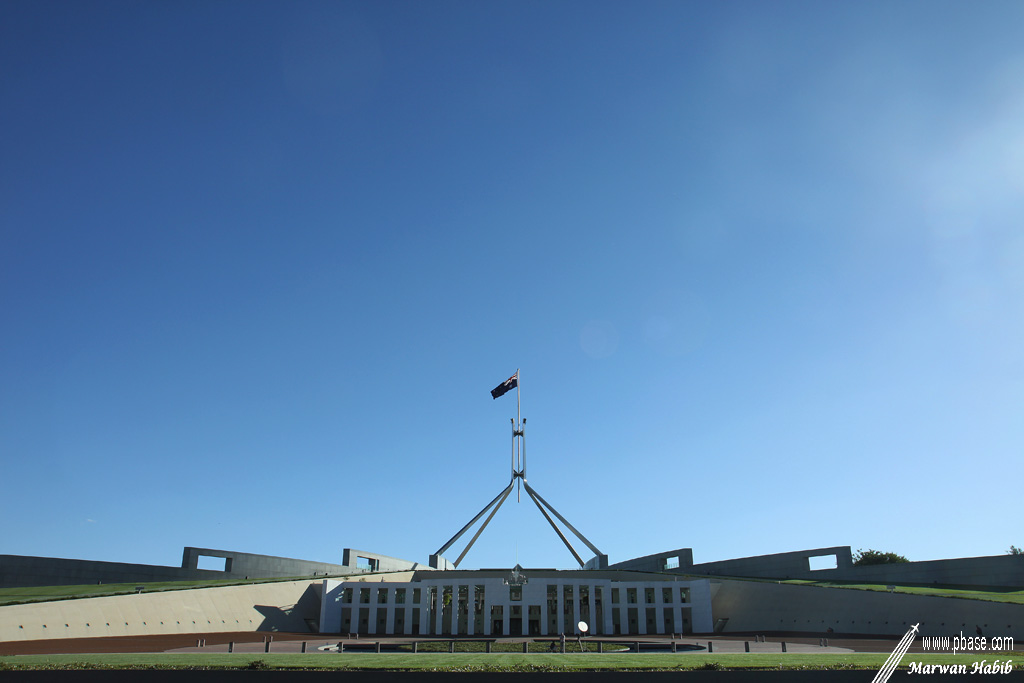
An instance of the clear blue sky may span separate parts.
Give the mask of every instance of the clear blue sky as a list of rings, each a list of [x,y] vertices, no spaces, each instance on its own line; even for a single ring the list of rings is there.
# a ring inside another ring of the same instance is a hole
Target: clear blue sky
[[[0,552],[176,565],[185,544],[340,563],[343,546],[424,561],[508,482],[514,394],[492,401],[488,391],[521,367],[530,483],[615,561],[690,546],[697,562],[831,545],[893,550],[914,559],[1003,554],[1020,536],[1024,433],[1024,5],[1018,2],[141,2],[6,0],[0,8]],[[527,499],[504,507],[463,565],[571,567],[574,562]]]

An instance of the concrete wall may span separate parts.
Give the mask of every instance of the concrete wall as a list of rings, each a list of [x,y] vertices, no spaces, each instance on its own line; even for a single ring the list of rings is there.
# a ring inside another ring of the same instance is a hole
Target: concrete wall
[[[867,566],[853,566],[851,546],[839,546],[803,550],[697,564],[692,564],[692,550],[687,548],[667,551],[614,564],[609,568],[642,571],[666,571],[666,561],[670,558],[678,558],[680,567],[668,571],[691,575],[777,579],[803,579],[825,581],[842,581],[904,585],[927,585],[934,584],[980,588],[1007,587],[1024,588],[1024,555],[1004,555],[970,558],[961,558]],[[835,556],[835,569],[811,569],[811,557]]]
[[[235,631],[267,631],[312,632],[320,612],[320,582],[298,581],[136,594],[5,606],[0,607],[0,641],[185,633],[205,633]]]
[[[225,558],[225,570],[220,572],[221,578],[277,578],[352,573],[352,569],[343,565],[308,561],[297,559],[204,548],[185,547],[183,552],[182,569],[196,570],[200,557]]]
[[[737,580],[720,580],[713,592],[712,609],[715,620],[728,619],[722,633],[778,631],[824,635],[829,627],[836,635],[849,634],[902,635],[915,623],[920,623],[920,634],[928,636],[953,636],[962,632],[973,636],[978,625],[987,637],[1012,635],[1015,639],[1024,638],[1024,605],[861,590]]]
[[[387,572],[417,570],[422,569],[426,570],[431,568],[422,564],[367,551],[345,548],[343,552],[343,564],[348,570],[363,571],[359,568],[358,561],[361,558],[368,560],[372,568],[372,571]]]
[[[344,549],[345,564],[334,564],[208,548],[184,547],[181,567],[28,556],[0,555],[0,587],[17,587],[63,585],[81,585],[101,583],[140,583],[174,581],[269,578],[285,578],[305,576],[348,575],[365,571],[356,566],[356,556],[376,558],[379,571],[395,571],[427,568],[416,563],[373,553]],[[225,570],[198,569],[199,557],[224,558]]]
[[[684,573],[693,574],[783,579],[807,579],[825,581],[844,581],[904,585],[923,585],[936,584],[983,588],[996,587],[1024,587],[1024,556],[1006,555],[862,566],[853,566],[850,546],[824,548],[698,564],[686,569]],[[808,562],[812,556],[836,555],[837,565],[835,569],[810,570]]]
[[[194,569],[188,570],[176,567],[28,556],[0,555],[0,587],[97,584],[97,582],[110,583],[135,583],[161,581],[176,581],[226,578],[224,572]]]
[[[844,580],[891,584],[937,584],[985,587],[1024,587],[1024,555],[1000,555],[983,557],[950,559],[881,565],[851,567],[845,570],[824,570],[814,573],[830,580]]]
[[[789,578],[800,578],[823,579],[827,572],[836,570],[823,570],[811,571],[810,566],[810,557],[835,556],[838,570],[845,570],[852,567],[852,554],[849,546],[819,548],[698,564],[685,569],[685,573],[697,574],[784,579]]]
[[[692,548],[682,548],[632,559],[607,566],[610,569],[655,572],[667,571],[667,564],[674,560],[680,570],[692,566],[693,562]]]

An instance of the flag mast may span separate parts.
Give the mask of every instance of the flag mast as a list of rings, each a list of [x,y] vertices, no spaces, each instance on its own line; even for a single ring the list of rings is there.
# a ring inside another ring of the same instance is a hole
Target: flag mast
[[[516,379],[517,401],[517,418],[513,433],[513,438],[519,437],[516,447],[517,454],[516,463],[518,473],[514,466],[513,473],[513,478],[517,480],[517,503],[521,501],[521,482],[524,476],[523,457],[524,450],[523,445],[524,440],[521,413],[521,379],[519,375],[521,369],[517,368],[515,375]]]

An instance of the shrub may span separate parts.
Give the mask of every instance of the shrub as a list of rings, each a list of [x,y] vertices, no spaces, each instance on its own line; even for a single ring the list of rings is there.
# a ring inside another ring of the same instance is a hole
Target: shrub
[[[910,562],[906,557],[890,552],[884,552],[871,549],[866,551],[859,549],[853,554],[853,566],[860,566],[903,563]]]

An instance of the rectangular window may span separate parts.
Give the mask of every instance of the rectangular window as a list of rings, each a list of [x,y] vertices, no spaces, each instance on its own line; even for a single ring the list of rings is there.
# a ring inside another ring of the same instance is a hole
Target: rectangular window
[[[654,588],[644,588],[645,602],[647,604],[653,604],[655,601],[655,592]]]
[[[580,620],[589,624],[591,623],[590,604],[590,586],[586,585],[581,585],[579,588],[579,599],[580,603],[579,610]]]
[[[522,601],[522,586],[510,585],[509,588],[509,601]]]
[[[202,570],[221,571],[227,571],[227,558],[216,557],[203,555],[199,555],[197,561],[197,568]]]
[[[475,614],[482,615],[485,601],[485,585],[477,585],[475,591],[474,597],[475,601]]]
[[[690,592],[689,588],[683,587],[680,590],[680,601],[683,603],[688,603],[690,602],[689,598]]]
[[[627,602],[630,604],[637,604],[637,588],[627,588]]]
[[[342,602],[344,603],[351,604],[353,597],[353,589],[350,587],[346,587],[343,592],[343,598]]]
[[[421,601],[421,588],[413,588],[413,603],[418,605]]]
[[[810,557],[808,558],[809,564],[809,569],[812,571],[824,570],[837,568],[837,557],[834,553],[829,555],[826,555]]]
[[[619,588],[611,588],[611,602],[614,604],[619,604],[620,601],[619,596]]]
[[[667,587],[662,589],[662,602],[667,603],[672,603],[672,591],[671,587]]]
[[[395,588],[395,604],[405,604],[406,596],[406,588]]]
[[[379,564],[379,560],[373,558],[359,557],[357,555],[357,569],[364,571],[373,572],[377,571]]]
[[[378,588],[377,593],[377,604],[386,604],[388,600],[388,588]]]
[[[503,606],[499,605],[492,605],[490,617],[491,619],[491,634],[497,636],[504,635]]]
[[[368,604],[370,601],[370,587],[361,587],[360,590],[360,604]]]

